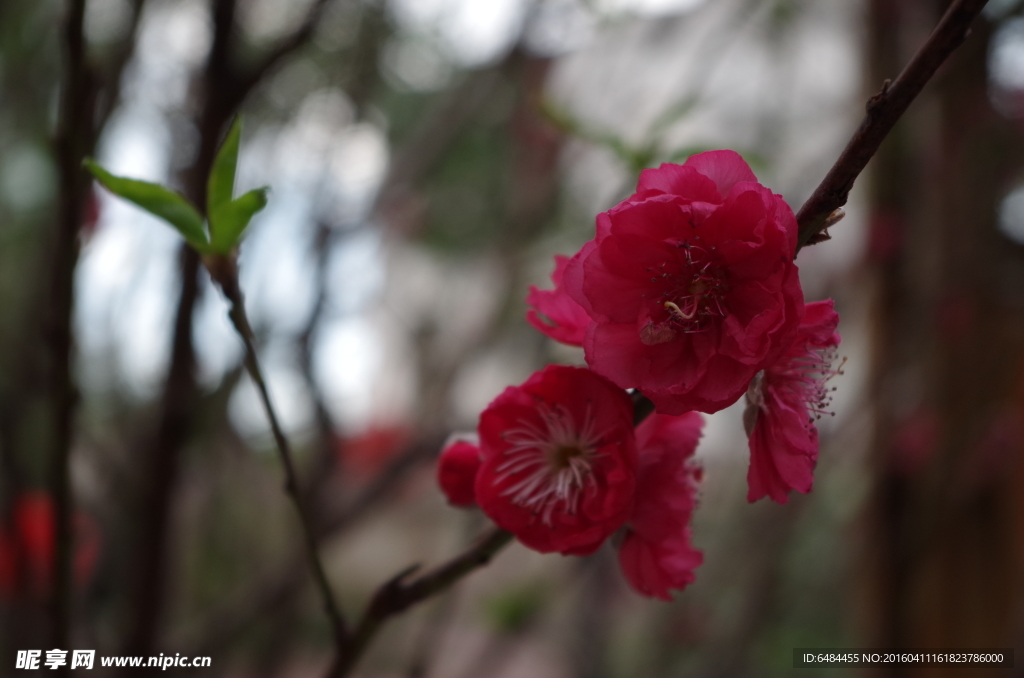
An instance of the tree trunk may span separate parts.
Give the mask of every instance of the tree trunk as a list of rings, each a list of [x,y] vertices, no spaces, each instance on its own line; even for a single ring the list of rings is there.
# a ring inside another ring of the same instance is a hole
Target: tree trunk
[[[1021,481],[1024,442],[1024,249],[998,232],[998,208],[1022,166],[1020,125],[997,114],[990,103],[987,58],[994,25],[980,18],[969,38],[916,103],[874,160],[869,263],[874,281],[874,362],[870,393],[876,427],[871,467],[873,490],[866,521],[864,619],[867,645],[880,648],[1005,648],[1014,645],[1020,605],[1020,575],[1024,566]],[[897,73],[949,3],[932,0],[869,0],[869,83],[874,89]],[[890,665],[875,675],[927,676],[936,669]],[[974,675],[976,668],[945,668],[943,675]]]

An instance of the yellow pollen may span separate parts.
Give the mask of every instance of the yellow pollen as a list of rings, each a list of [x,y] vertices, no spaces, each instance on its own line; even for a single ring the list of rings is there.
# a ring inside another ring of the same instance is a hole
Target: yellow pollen
[[[696,314],[696,307],[688,314],[684,313],[674,302],[668,301],[664,301],[664,307],[679,317],[685,320],[691,320]]]

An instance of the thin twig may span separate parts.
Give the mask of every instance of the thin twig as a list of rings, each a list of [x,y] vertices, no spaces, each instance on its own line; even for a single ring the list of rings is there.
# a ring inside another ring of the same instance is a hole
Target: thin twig
[[[151,475],[147,507],[142,519],[144,539],[139,562],[138,592],[133,596],[133,612],[129,617],[130,632],[125,654],[151,654],[164,604],[164,587],[167,540],[166,529],[177,478],[177,463],[193,413],[191,403],[195,395],[194,350],[192,343],[192,317],[198,294],[197,282],[198,258],[195,252],[186,247],[183,251],[182,293],[179,301],[173,343],[174,349],[164,392],[162,411]],[[311,37],[327,0],[316,0],[301,29],[302,40],[291,39],[286,50],[283,44],[266,56],[257,68],[244,74],[238,73],[232,55],[235,31],[236,0],[212,0],[213,40],[200,81],[203,105],[194,121],[200,132],[200,144],[196,162],[185,176],[186,195],[197,205],[205,204],[206,179],[224,126],[251,91],[264,77],[271,66]],[[137,13],[143,0],[136,0]]]
[[[330,0],[315,0],[298,28],[273,48],[269,50],[251,70],[241,76],[243,90],[249,91],[275,67],[289,56],[307,44],[314,34]]]
[[[880,92],[867,101],[865,118],[831,169],[797,214],[799,229],[797,249],[827,239],[822,232],[830,215],[845,204],[855,181],[893,127],[944,61],[968,37],[970,25],[986,4],[988,0],[955,0],[930,36],[895,80],[885,82]]]
[[[499,528],[493,528],[468,549],[443,565],[412,580],[406,581],[419,566],[413,566],[398,574],[378,589],[357,626],[328,674],[329,678],[342,678],[348,675],[384,621],[418,603],[445,590],[468,574],[489,563],[495,554],[513,540],[513,534]]]
[[[247,370],[257,388],[270,424],[285,474],[285,489],[292,499],[300,519],[308,561],[323,600],[323,605],[332,627],[334,639],[340,651],[348,636],[347,626],[338,606],[318,552],[316,532],[301,493],[290,444],[281,427],[259,364],[253,340],[253,335],[245,310],[241,291],[238,285],[236,271],[220,266],[213,266],[211,271],[231,304],[229,315],[236,330],[242,339],[245,349],[245,362]]]

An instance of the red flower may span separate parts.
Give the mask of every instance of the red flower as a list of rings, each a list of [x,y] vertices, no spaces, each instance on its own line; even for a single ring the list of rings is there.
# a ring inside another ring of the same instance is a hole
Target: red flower
[[[30,593],[41,598],[46,597],[51,589],[55,551],[55,510],[49,495],[39,491],[21,493],[15,501],[10,526],[0,526],[0,595],[8,599],[16,594]],[[80,586],[88,580],[94,568],[99,549],[99,535],[95,524],[83,514],[75,516],[74,524],[76,540],[72,565],[74,579]]]
[[[810,492],[818,450],[818,436],[814,421],[826,410],[830,397],[825,382],[838,372],[829,368],[841,337],[835,332],[839,319],[831,300],[809,304],[795,340],[781,358],[753,380],[747,394],[748,404],[744,419],[748,431],[751,457],[748,473],[748,502],[767,496],[779,503],[786,503],[790,489],[805,493]]]
[[[633,501],[637,460],[632,420],[634,407],[626,393],[587,369],[550,365],[518,387],[509,387],[482,412],[479,429],[482,463],[475,482],[476,499],[484,512],[499,526],[513,533],[523,544],[537,551],[579,555],[590,554],[627,520]]]
[[[450,504],[459,507],[468,507],[476,504],[474,486],[475,478],[480,466],[480,450],[478,445],[464,440],[456,440],[443,449],[440,455],[437,472],[438,482]]]
[[[532,308],[527,311],[527,321],[544,334],[562,343],[582,347],[587,328],[591,321],[590,317],[584,309],[566,293],[562,281],[565,268],[569,261],[568,257],[555,255],[555,267],[551,279],[555,286],[554,290],[540,290],[535,286],[531,285],[526,301]]]
[[[409,427],[397,424],[372,424],[369,428],[358,434],[342,439],[336,439],[336,448],[339,459],[349,473],[356,478],[364,481],[377,475],[389,461],[401,452],[411,438]]]
[[[624,388],[639,387],[663,413],[678,414],[691,410],[715,412],[738,400],[755,374],[772,363],[790,343],[802,313],[803,299],[794,258],[797,228],[793,214],[782,198],[760,185],[746,163],[733,151],[713,151],[692,156],[683,166],[668,164],[642,172],[635,194],[598,218],[596,236],[575,255],[564,271],[564,289],[592,318],[584,342],[588,366]]]
[[[628,531],[619,551],[620,564],[627,579],[634,589],[644,595],[671,600],[670,589],[682,589],[694,580],[694,569],[702,563],[702,554],[691,546],[690,520],[696,502],[695,495],[702,471],[691,460],[701,433],[703,419],[698,413],[692,412],[678,417],[656,414],[647,418],[636,430],[639,459],[637,479],[636,501],[628,526]]]

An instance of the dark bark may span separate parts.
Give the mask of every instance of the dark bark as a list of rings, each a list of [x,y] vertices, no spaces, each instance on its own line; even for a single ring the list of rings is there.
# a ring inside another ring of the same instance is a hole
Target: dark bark
[[[89,183],[81,168],[82,158],[91,151],[96,135],[94,116],[95,84],[87,64],[83,34],[84,0],[73,0],[68,7],[64,28],[64,80],[61,93],[61,115],[54,146],[59,176],[59,204],[50,262],[50,295],[45,313],[45,343],[48,353],[49,393],[53,417],[51,467],[51,490],[55,507],[55,556],[52,597],[53,611],[51,641],[58,648],[69,647],[73,593],[71,577],[72,531],[72,498],[69,465],[74,419],[78,396],[73,374],[73,340],[72,319],[74,299],[74,273],[79,254],[79,230]]]
[[[927,100],[880,151],[872,184],[872,265],[877,282],[872,393],[876,430],[872,467],[874,490],[869,508],[865,549],[866,634],[870,645],[880,647],[989,648],[1012,647],[1021,598],[1020,575],[1024,560],[1018,546],[1021,523],[1019,481],[1024,440],[1024,396],[1021,369],[1024,364],[1024,254],[997,231],[998,207],[1024,164],[1019,160],[1024,144],[1015,122],[1002,118],[991,106],[987,65],[992,24],[979,20],[971,38],[950,63]],[[939,13],[943,4],[930,0],[896,3],[877,0],[871,4],[873,74],[891,64],[922,17]],[[893,666],[878,673],[887,676],[931,675],[928,669]],[[949,668],[948,675],[973,675],[972,669]]]
[[[146,468],[139,516],[136,522],[137,535],[134,541],[136,557],[127,619],[125,654],[152,655],[165,611],[171,512],[180,469],[180,459],[193,419],[193,407],[197,394],[195,347],[193,343],[193,315],[200,294],[198,254],[186,245],[182,245],[180,253],[181,267],[181,284],[173,331],[171,359],[161,399],[159,421],[154,437],[140,453]],[[184,176],[185,193],[196,206],[205,206],[207,174],[215,156],[221,133],[231,114],[229,98],[233,89],[233,74],[228,61],[235,7],[234,0],[216,0],[214,6],[214,39],[200,83],[201,108],[198,117],[200,144],[195,162]]]

